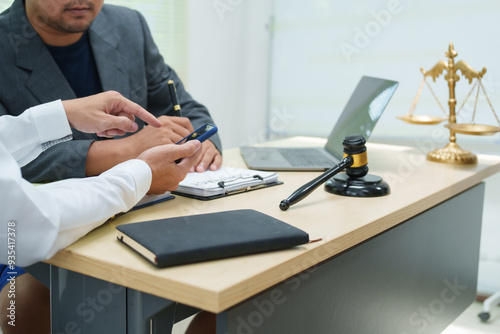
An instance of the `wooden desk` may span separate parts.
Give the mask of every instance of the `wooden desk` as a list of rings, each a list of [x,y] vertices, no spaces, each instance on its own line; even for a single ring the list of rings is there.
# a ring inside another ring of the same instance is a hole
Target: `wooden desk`
[[[320,188],[284,213],[278,209],[279,202],[300,186],[320,174],[309,172],[283,172],[279,175],[283,185],[205,202],[177,196],[175,200],[128,213],[105,224],[74,244],[58,253],[47,262],[52,265],[53,327],[62,332],[81,329],[88,333],[106,329],[107,325],[95,320],[114,307],[124,306],[123,317],[139,314],[144,318],[156,313],[137,300],[131,304],[132,293],[156,296],[149,299],[161,309],[171,307],[163,298],[218,314],[218,332],[276,333],[281,325],[284,333],[300,332],[301,324],[317,334],[345,320],[341,325],[347,332],[366,327],[367,332],[378,332],[377,328],[398,328],[398,333],[425,328],[439,331],[473,301],[476,287],[483,186],[478,186],[484,178],[500,171],[500,156],[479,156],[477,166],[446,165],[425,161],[425,153],[412,148],[368,143],[369,173],[381,176],[391,185],[391,195],[378,198],[351,198],[332,195]],[[116,240],[115,227],[121,224],[177,216],[214,212],[234,209],[256,209],[307,231],[312,238],[320,237],[323,241],[287,250],[162,269],[156,268]],[[63,302],[72,272],[81,273],[85,279],[97,278],[105,283],[91,291],[73,291],[82,301],[69,311]],[[110,319],[109,329],[114,333],[146,331],[147,324],[130,319],[123,324],[115,324],[119,317]],[[225,151],[224,164],[245,167],[237,149]],[[380,313],[382,307],[392,314],[392,323],[379,323],[387,320]],[[322,141],[298,139],[302,144],[321,145]],[[309,320],[316,324],[324,319],[326,324],[318,324],[318,331],[311,330]],[[453,289],[453,284],[458,295],[442,293],[444,288]],[[423,308],[434,310],[427,316],[419,312]],[[363,286],[370,282],[376,284],[367,290]],[[347,269],[344,275],[334,268]],[[338,309],[336,302],[341,300],[344,305]],[[128,289],[110,285],[105,282],[111,282]],[[303,302],[306,309],[295,306]],[[399,230],[393,227],[409,225]],[[331,315],[321,314],[321,309]],[[467,291],[459,290],[466,285]]]

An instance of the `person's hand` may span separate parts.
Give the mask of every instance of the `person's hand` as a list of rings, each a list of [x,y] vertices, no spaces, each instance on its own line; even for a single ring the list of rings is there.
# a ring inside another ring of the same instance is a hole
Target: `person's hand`
[[[208,169],[213,171],[217,170],[221,167],[222,163],[222,156],[215,146],[212,141],[206,140],[202,145],[201,153],[198,159],[190,170],[190,172],[203,172]]]
[[[80,131],[88,133],[97,133],[98,136],[105,137],[121,136],[128,132],[135,132],[139,128],[135,120],[135,115],[153,127],[159,128],[162,124],[158,119],[137,104],[132,102],[124,97],[120,93],[113,91],[106,92],[91,96],[77,99],[62,101],[70,126]]]
[[[175,144],[183,138],[193,132],[194,130],[189,119],[183,117],[161,116],[157,119],[163,124],[158,128],[147,126],[140,131],[128,137],[119,140],[126,142],[126,145],[131,152],[135,152],[136,156],[137,156],[148,149],[156,146],[168,144]]]
[[[193,140],[181,145],[174,145],[170,144],[152,147],[139,155],[138,158],[146,162],[150,167],[152,171],[152,182],[148,194],[162,194],[166,192],[175,190],[180,182],[185,178],[189,170],[197,160],[201,152],[200,148],[202,144],[197,140]],[[175,161],[182,158],[181,162],[177,163]]]

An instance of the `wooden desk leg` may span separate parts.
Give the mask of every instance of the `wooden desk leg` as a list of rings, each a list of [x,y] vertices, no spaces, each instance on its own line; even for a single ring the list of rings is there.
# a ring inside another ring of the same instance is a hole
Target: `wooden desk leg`
[[[475,300],[476,294],[480,238],[483,204],[484,184],[480,184],[410,219],[387,231],[320,264],[217,316],[217,334],[243,333],[248,334],[271,333],[395,333],[399,334],[440,333]],[[333,220],[331,224],[343,224]],[[304,269],[309,261],[304,261]]]

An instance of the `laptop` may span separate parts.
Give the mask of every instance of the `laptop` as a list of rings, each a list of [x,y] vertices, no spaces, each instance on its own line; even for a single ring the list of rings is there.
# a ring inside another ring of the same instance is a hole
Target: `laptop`
[[[374,77],[363,76],[360,80],[334,127],[324,147],[307,147],[303,148],[285,147],[266,147],[244,146],[240,147],[240,152],[249,168],[262,170],[303,171],[319,171],[328,169],[339,163],[343,156],[343,150],[342,139],[350,135],[363,135],[367,140],[372,131],[398,86],[398,82]]]

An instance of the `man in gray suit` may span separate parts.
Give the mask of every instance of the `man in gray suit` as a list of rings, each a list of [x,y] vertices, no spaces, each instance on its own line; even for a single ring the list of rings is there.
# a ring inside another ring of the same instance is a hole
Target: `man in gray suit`
[[[159,128],[145,125],[138,119],[140,131],[122,138],[102,140],[95,136],[73,130],[73,140],[49,148],[34,161],[23,168],[23,177],[32,182],[39,182],[97,175],[121,162],[135,158],[149,148],[178,141],[203,124],[213,122],[206,108],[194,100],[185,90],[174,70],[165,64],[154,43],[144,18],[138,12],[122,7],[103,5],[103,0],[15,0],[11,7],[0,15],[0,115],[10,114],[16,116],[32,106],[59,99],[68,100],[111,90],[117,91],[155,115],[164,124]],[[16,289],[22,289],[36,300],[24,321],[30,321],[35,333],[45,327],[33,319],[35,314],[41,314],[47,328],[48,292],[41,284],[32,285],[19,283]],[[209,169],[218,169],[222,162],[220,138],[213,136],[210,140],[203,143],[199,157],[193,167],[199,172]],[[175,82],[179,100],[184,117],[175,117],[167,83],[170,79]],[[16,328],[12,326],[11,331],[16,333]]]
[[[74,130],[74,140],[54,147],[48,150],[32,163],[23,168],[23,176],[31,182],[38,182],[97,175],[119,163],[135,157],[150,147],[176,142],[203,124],[213,122],[206,108],[194,100],[186,91],[174,70],[165,64],[154,43],[144,18],[138,12],[126,8],[102,4],[102,0],[20,0],[15,0],[12,6],[0,15],[0,60],[0,114],[16,115],[29,107],[57,99],[71,99],[90,95],[109,90],[115,90],[157,116],[164,125],[160,128],[146,127],[134,134],[112,140],[102,140],[94,135],[85,134]],[[220,138],[216,136],[202,145],[202,153],[194,168],[199,172],[209,169],[218,169],[222,162]],[[180,104],[184,117],[174,117],[174,111],[167,84],[168,79],[175,81]],[[138,120],[140,128],[145,124]]]

